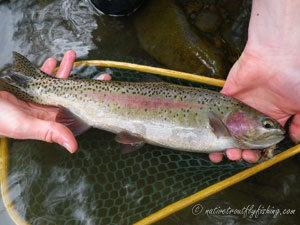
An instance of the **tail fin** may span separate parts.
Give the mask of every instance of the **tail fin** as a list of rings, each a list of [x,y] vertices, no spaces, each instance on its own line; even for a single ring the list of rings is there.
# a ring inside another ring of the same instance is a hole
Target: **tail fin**
[[[14,74],[10,76],[1,77],[0,80],[0,91],[6,91],[11,93],[15,95],[23,91],[25,86],[26,88],[26,81],[22,80],[21,77],[15,76]]]
[[[10,76],[1,77],[0,80],[0,91],[5,91],[9,92],[17,97],[22,100],[29,101],[33,101],[32,97],[28,94],[28,89],[26,88],[27,86],[28,79],[22,79],[24,76],[23,77],[16,73]],[[32,76],[31,79],[33,79]]]
[[[23,56],[16,52],[13,52],[14,65],[13,66],[13,73],[10,75],[2,77],[0,77],[0,91],[5,91],[9,92],[13,94],[17,97],[23,100],[31,100],[31,98],[29,94],[28,93],[28,83],[38,81],[41,76],[46,76],[38,69],[28,60]]]
[[[10,92],[14,94],[22,89],[22,88],[26,88],[28,82],[31,81],[35,80],[38,76],[40,77],[42,72],[41,72],[36,68],[34,67],[32,63],[23,56],[17,52],[13,52],[13,71],[11,75],[0,77],[0,91],[6,91]]]
[[[18,74],[22,74],[29,77],[37,77],[44,76],[44,73],[35,67],[27,58],[16,52],[13,52],[13,72]]]
[[[0,91],[8,91],[7,88],[8,90],[7,84],[1,77],[0,80]]]
[[[12,89],[13,88],[26,88],[28,83],[28,82],[32,81],[31,82],[35,80],[33,77],[29,77],[24,75],[20,73],[13,73],[12,75],[6,76],[0,78],[0,91],[8,91]]]

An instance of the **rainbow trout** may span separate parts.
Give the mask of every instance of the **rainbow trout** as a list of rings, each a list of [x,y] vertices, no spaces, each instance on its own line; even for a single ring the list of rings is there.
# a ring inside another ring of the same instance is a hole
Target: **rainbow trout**
[[[90,127],[98,128],[117,134],[116,141],[131,146],[137,147],[144,143],[185,151],[196,152],[211,152],[222,151],[229,148],[252,149],[262,149],[274,145],[283,139],[285,132],[278,122],[267,116],[232,98],[210,90],[176,85],[163,82],[130,82],[104,81],[88,79],[70,78],[66,80],[50,77],[36,68],[23,56],[14,52],[14,70],[12,75],[0,78],[0,89],[10,92],[22,100],[59,107],[59,112],[56,121],[66,125],[76,136]]]

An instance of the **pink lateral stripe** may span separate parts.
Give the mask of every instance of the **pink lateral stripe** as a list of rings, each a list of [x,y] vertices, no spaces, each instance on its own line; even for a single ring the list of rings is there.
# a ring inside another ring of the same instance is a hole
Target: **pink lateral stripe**
[[[194,104],[178,101],[176,101],[168,99],[157,98],[145,96],[138,95],[118,94],[97,93],[90,91],[86,91],[85,94],[90,97],[94,100],[98,101],[102,101],[114,103],[118,103],[121,107],[134,107],[139,109],[143,109],[148,108],[146,109],[168,108],[184,109],[189,108],[198,108],[198,109],[202,108],[200,104]]]

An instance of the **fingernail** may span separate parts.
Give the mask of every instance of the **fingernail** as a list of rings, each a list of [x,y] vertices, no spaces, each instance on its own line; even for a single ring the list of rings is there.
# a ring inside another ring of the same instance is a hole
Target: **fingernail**
[[[105,74],[102,74],[95,79],[97,80],[111,80],[111,76],[107,73],[103,73]]]
[[[63,145],[71,154],[74,153],[71,149],[71,145],[70,147],[69,143],[65,142],[64,141]]]
[[[237,161],[241,160],[242,156],[242,151],[238,149],[228,149],[226,152],[226,154],[227,158],[233,161]]]
[[[222,161],[223,155],[221,154],[216,153],[212,153],[210,154],[209,155],[209,159],[214,163],[220,163]]]
[[[99,76],[95,79],[100,80],[104,80],[105,76],[105,74],[103,74]]]

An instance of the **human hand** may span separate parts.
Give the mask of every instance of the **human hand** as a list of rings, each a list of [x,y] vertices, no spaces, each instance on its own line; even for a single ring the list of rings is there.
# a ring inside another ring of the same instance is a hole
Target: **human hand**
[[[2,91],[0,93],[0,124],[1,122],[0,135],[3,136],[18,139],[31,139],[42,140],[48,142],[55,142],[65,147],[71,153],[75,152],[77,148],[77,143],[73,135],[69,129],[62,125],[54,121],[58,112],[57,107],[45,106],[19,100],[13,95],[8,92]],[[75,51],[67,51],[64,57],[56,77],[67,79],[69,75],[76,56]],[[46,60],[41,69],[44,72],[50,75],[53,73],[57,63],[53,57]]]
[[[75,138],[70,130],[66,127],[59,123],[55,122],[56,117],[58,113],[58,107],[46,106],[28,102],[25,102],[18,99],[13,95],[8,92],[0,91],[0,122],[1,126],[0,131],[0,136],[3,136],[18,139],[33,139],[57,143],[65,147],[69,152],[74,153],[78,146]],[[56,76],[57,78],[66,79],[68,78],[73,66],[76,55],[74,51],[67,51],[64,56]],[[49,58],[44,63],[41,69],[44,72],[50,75],[53,73],[57,63],[54,58]],[[104,75],[99,78],[102,79],[109,79],[109,75]]]
[[[290,117],[294,115],[289,131],[293,141],[300,142],[300,75],[299,77],[300,65],[299,56],[295,55],[290,55],[290,52],[286,52],[282,51],[282,54],[274,54],[274,49],[267,47],[259,50],[251,46],[247,46],[242,55],[232,68],[222,91],[223,94],[231,96],[275,119],[283,126]],[[231,149],[226,151],[228,159],[237,161],[243,159],[249,162],[257,162],[261,155],[261,151]],[[222,154],[218,153],[212,153],[209,158],[214,162],[218,162],[222,160]]]

